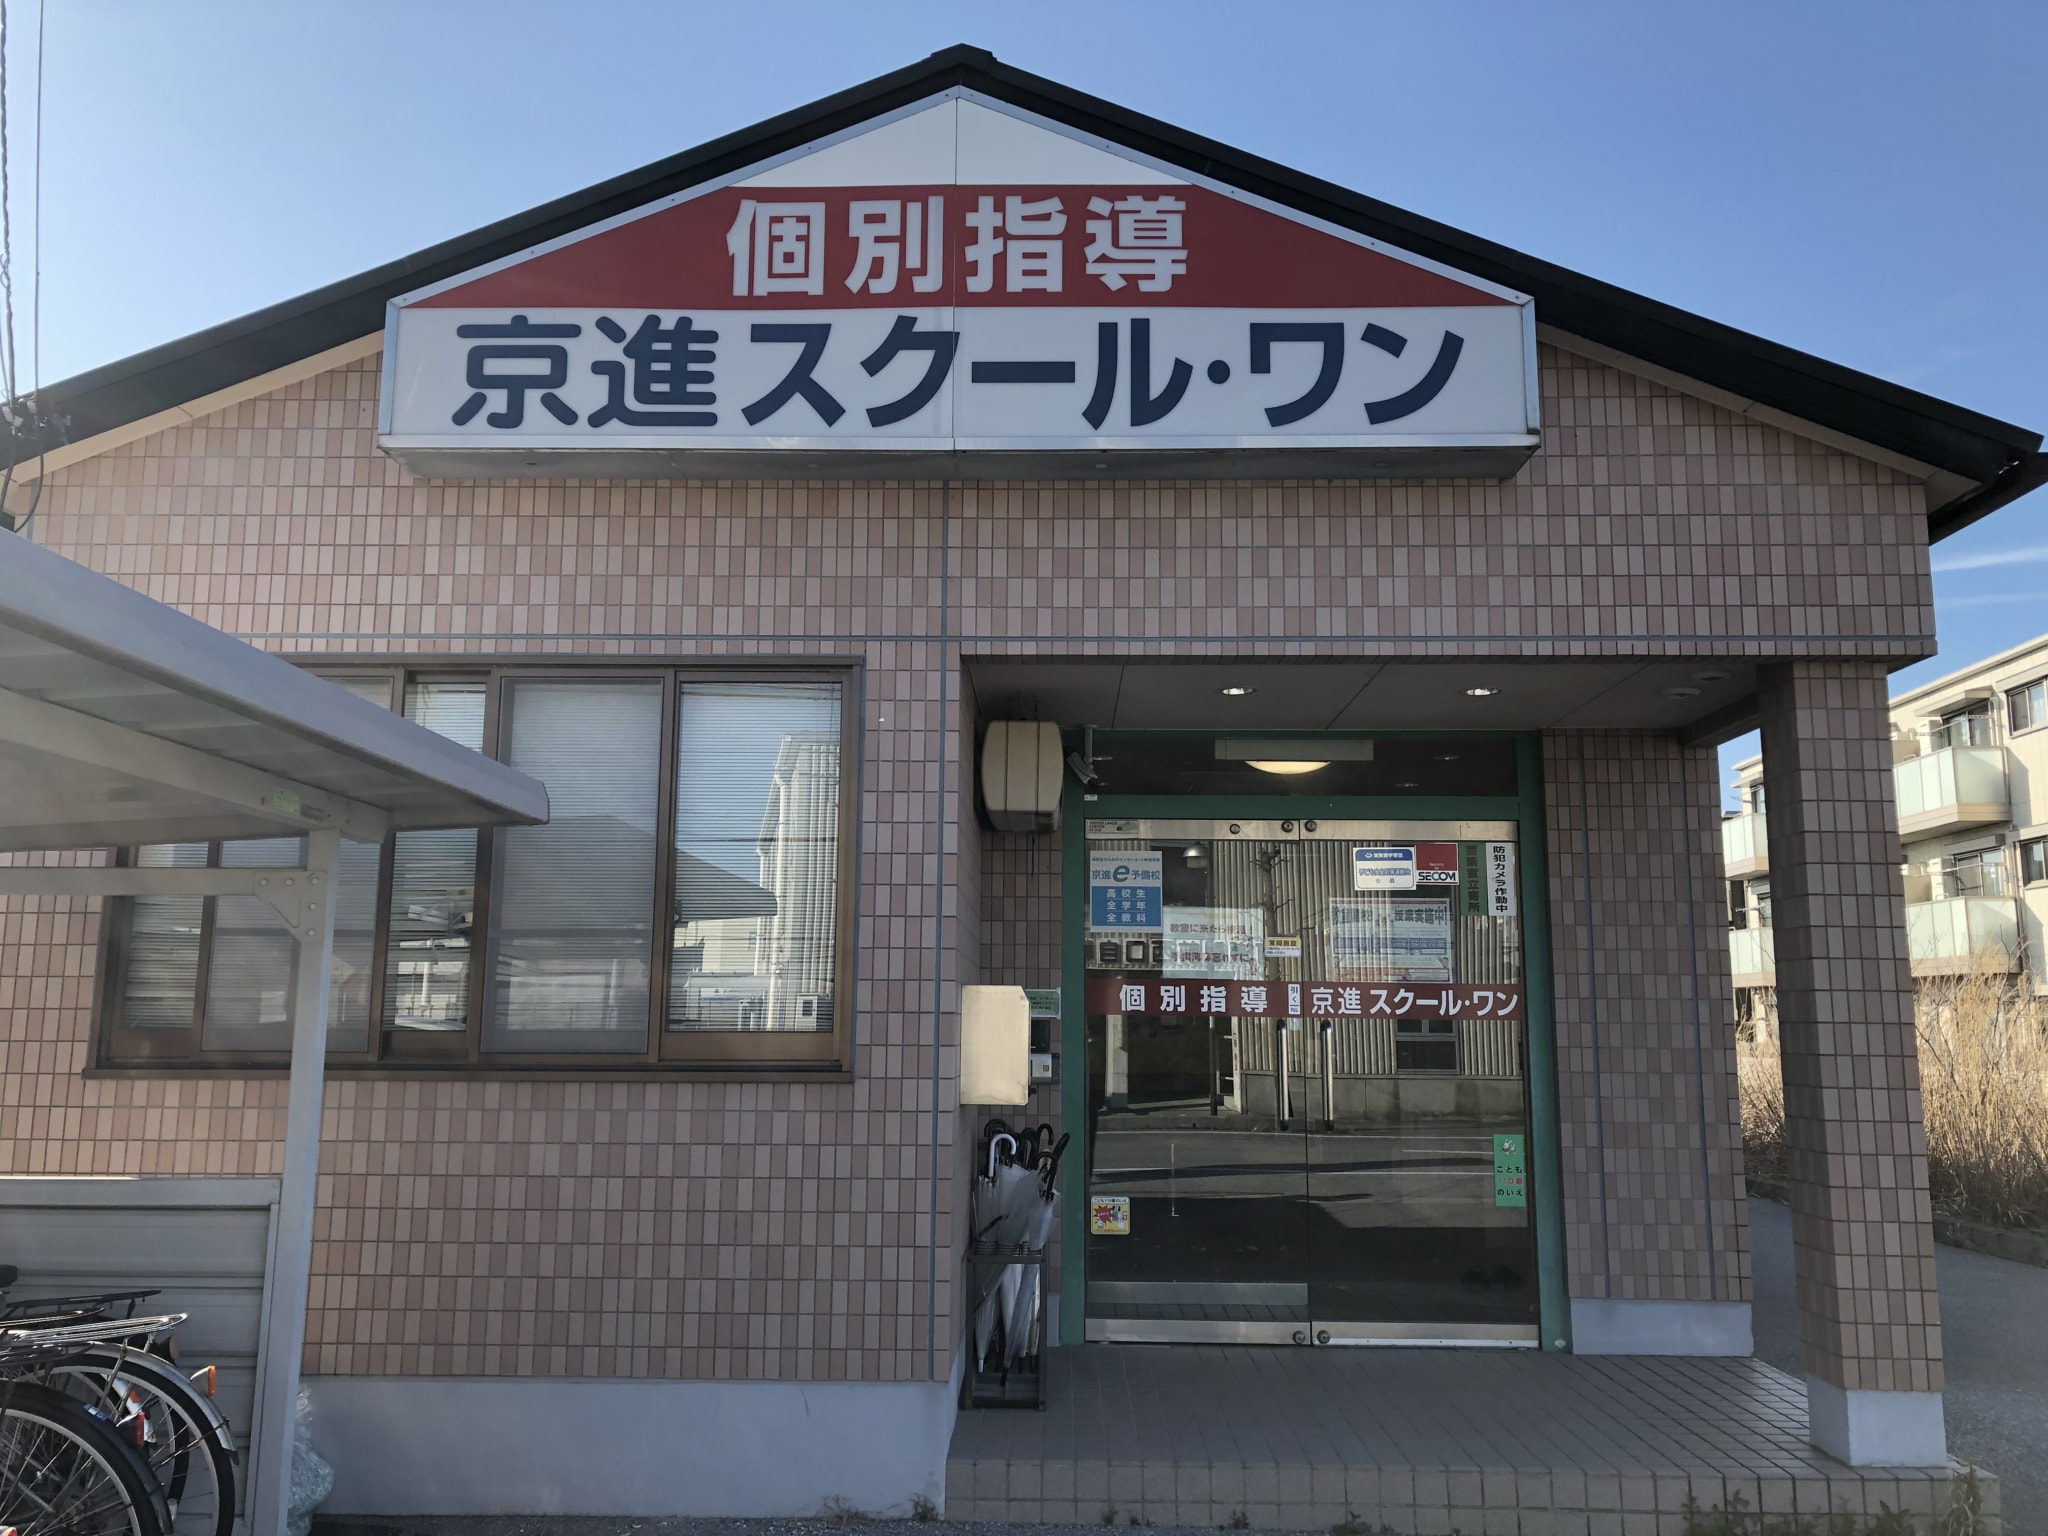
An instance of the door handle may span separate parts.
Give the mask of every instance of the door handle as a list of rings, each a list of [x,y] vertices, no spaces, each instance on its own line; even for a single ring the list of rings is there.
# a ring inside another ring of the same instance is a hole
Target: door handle
[[[1333,1025],[1326,1020],[1321,1027],[1321,1058],[1325,1115],[1324,1126],[1326,1131],[1335,1132]]]
[[[1275,1050],[1276,1054],[1276,1111],[1278,1130],[1288,1131],[1291,1116],[1290,1093],[1290,1081],[1287,1046],[1287,1020],[1276,1020]]]

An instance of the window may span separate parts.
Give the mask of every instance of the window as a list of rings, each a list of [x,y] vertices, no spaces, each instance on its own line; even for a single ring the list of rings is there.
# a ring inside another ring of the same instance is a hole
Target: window
[[[2022,842],[2019,847],[2022,880],[2023,884],[2030,885],[2048,882],[2048,839],[2033,839]]]
[[[1764,785],[1760,782],[1750,787],[1748,794],[1748,808],[1752,813],[1761,815],[1766,813],[1766,793]]]
[[[2010,690],[2007,695],[2009,727],[2014,734],[2034,728],[2048,721],[2048,678]]]
[[[1978,702],[1942,716],[1940,725],[1928,733],[1930,750],[1935,751],[1962,746],[1988,746],[1993,744],[1990,703]]]
[[[1430,1072],[1455,1073],[1458,1069],[1457,1021],[1419,1018],[1403,1018],[1396,1021],[1395,1046],[1397,1072]]]
[[[856,713],[846,698],[853,673],[548,666],[448,672],[387,670],[335,680],[437,732],[534,775],[548,786],[553,817],[544,827],[403,831],[376,845],[342,844],[330,1002],[330,1063],[419,1067],[830,1067],[842,1061],[848,1009],[841,988],[851,930],[851,800],[840,784]],[[289,1050],[296,948],[270,908],[252,898],[147,898],[109,903],[100,1060],[272,1065]],[[135,863],[183,867],[292,864],[304,855],[301,838],[133,849]]]
[[[1950,898],[1979,895],[2003,895],[2005,886],[2003,851],[1997,847],[1955,853],[1944,856],[1941,863],[1945,896]]]

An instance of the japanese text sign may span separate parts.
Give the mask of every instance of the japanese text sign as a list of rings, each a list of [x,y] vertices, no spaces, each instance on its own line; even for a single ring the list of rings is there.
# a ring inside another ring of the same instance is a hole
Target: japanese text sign
[[[1258,908],[1218,908],[1171,906],[1164,908],[1163,972],[1167,977],[1256,978],[1264,972],[1264,912]]]
[[[1363,898],[1337,898],[1330,901],[1326,917],[1332,974],[1340,980],[1376,981],[1389,980],[1449,981],[1453,973],[1450,901],[1442,897],[1398,900]]]
[[[778,166],[706,184],[394,300],[388,324],[380,442],[400,460],[495,451],[544,468],[565,452],[601,470],[604,454],[1084,451],[1279,448],[1529,452],[1535,444],[1532,311],[1527,298],[1261,201],[1077,138],[1057,125],[1029,120],[956,99]]]
[[[1526,1138],[1513,1134],[1497,1134],[1493,1136],[1495,1200],[1496,1207],[1527,1207]]]
[[[1518,910],[1515,882],[1515,848],[1513,842],[1491,841],[1486,844],[1486,915],[1503,918],[1515,917]]]
[[[1418,883],[1417,850],[1413,847],[1383,846],[1360,846],[1353,849],[1353,888],[1358,891],[1413,891]]]
[[[1093,1014],[1325,1019],[1520,1019],[1524,1007],[1520,983],[1439,984],[1200,980],[1123,979],[1093,975],[1086,982],[1086,1007]]]
[[[1162,929],[1163,858],[1158,851],[1110,852],[1090,850],[1090,925],[1091,929],[1158,934]]]

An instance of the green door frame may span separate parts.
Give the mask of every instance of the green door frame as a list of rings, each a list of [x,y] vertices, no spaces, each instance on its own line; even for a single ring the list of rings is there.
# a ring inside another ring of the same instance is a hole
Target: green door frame
[[[1525,962],[1529,1085],[1541,1344],[1547,1350],[1568,1350],[1570,1337],[1563,1242],[1553,983],[1540,736],[1536,733],[1374,732],[1376,738],[1508,738],[1516,743],[1518,794],[1486,797],[1091,796],[1073,775],[1066,776],[1062,805],[1062,1129],[1072,1137],[1063,1168],[1059,1336],[1064,1344],[1085,1340],[1085,1273],[1087,1246],[1087,1061],[1083,940],[1087,906],[1085,821],[1092,818],[1442,820],[1512,820],[1516,821]],[[1079,748],[1080,738],[1072,733],[1067,748]],[[1114,733],[1126,739],[1146,733]]]

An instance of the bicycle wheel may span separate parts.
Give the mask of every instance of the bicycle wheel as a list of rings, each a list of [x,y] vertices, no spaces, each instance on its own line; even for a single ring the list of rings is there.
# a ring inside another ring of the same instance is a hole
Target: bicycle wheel
[[[235,1451],[230,1428],[211,1401],[174,1367],[153,1354],[96,1345],[47,1372],[42,1379],[76,1399],[97,1406],[117,1419],[123,1399],[132,1397],[148,1428],[143,1453],[159,1484],[170,1512],[170,1536],[231,1536],[237,1505]]]
[[[166,1536],[167,1518],[155,1481],[141,1455],[105,1420],[56,1390],[24,1382],[0,1383],[0,1526],[12,1526],[19,1536]]]

